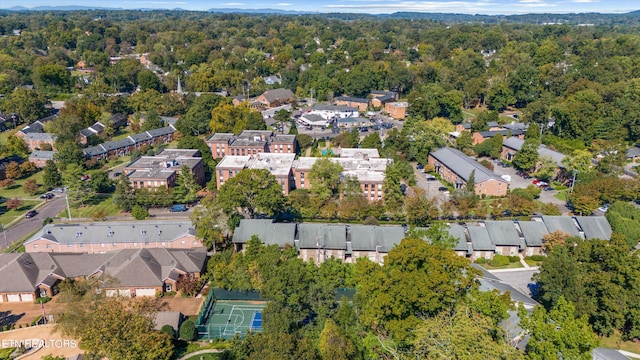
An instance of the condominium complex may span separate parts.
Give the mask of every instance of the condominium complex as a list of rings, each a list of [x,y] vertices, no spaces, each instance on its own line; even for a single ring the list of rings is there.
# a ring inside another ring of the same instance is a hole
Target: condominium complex
[[[286,135],[276,134],[272,131],[266,130],[246,130],[237,135],[226,133],[217,133],[211,136],[206,142],[210,148],[214,158],[219,159],[223,158],[228,155],[237,156],[242,156],[255,155],[259,153],[280,153],[295,154],[297,149],[295,135]]]

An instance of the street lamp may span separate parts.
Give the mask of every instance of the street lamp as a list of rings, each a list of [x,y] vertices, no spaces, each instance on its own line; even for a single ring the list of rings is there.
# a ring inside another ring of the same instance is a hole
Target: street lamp
[[[8,247],[8,243],[6,233],[6,229],[5,229],[3,224],[0,223],[0,228],[1,226],[4,237],[5,247],[6,248]]]
[[[579,171],[574,169],[573,172],[573,177],[571,187],[571,194],[573,194],[574,187],[576,179],[576,175],[578,172]]]

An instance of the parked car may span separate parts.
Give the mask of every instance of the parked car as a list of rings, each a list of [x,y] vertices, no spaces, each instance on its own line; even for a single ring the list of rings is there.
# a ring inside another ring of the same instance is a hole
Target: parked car
[[[52,192],[57,193],[61,193],[65,192],[65,188],[59,187],[58,188],[54,188],[52,191]]]
[[[28,211],[25,215],[26,218],[31,218],[37,215],[39,213],[35,210],[32,210]]]
[[[421,164],[417,164],[416,169],[421,170],[425,169],[423,168],[425,167]]]
[[[438,191],[445,192],[449,190],[445,187],[440,187],[439,186]]]
[[[187,210],[187,209],[186,205],[182,204],[176,204],[171,207],[170,212],[183,212]]]
[[[609,207],[609,204],[605,204],[598,208],[599,211],[603,212],[607,212]]]
[[[42,195],[39,197],[42,199],[50,199],[54,197],[55,195],[52,193],[46,193]]]
[[[86,175],[81,176],[81,180],[84,181],[89,180],[90,176],[88,174],[84,174]]]
[[[427,182],[428,181],[435,181],[437,180],[434,176],[428,175],[426,177]]]

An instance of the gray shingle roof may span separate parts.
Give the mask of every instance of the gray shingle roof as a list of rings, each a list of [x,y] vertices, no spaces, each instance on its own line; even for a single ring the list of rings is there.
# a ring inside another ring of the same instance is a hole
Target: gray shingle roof
[[[454,246],[453,251],[462,251],[470,253],[471,249],[467,242],[464,227],[458,224],[450,224],[447,230],[449,234],[457,240],[456,244]],[[429,228],[420,228],[415,229],[419,231],[425,231]],[[430,243],[431,241],[430,239],[425,237],[424,240]]]
[[[269,245],[276,244],[281,247],[288,245],[294,246],[296,223],[275,223],[270,219],[242,219],[238,228],[235,228],[232,241],[235,243],[246,243],[253,235],[257,235],[264,244]]]
[[[567,233],[573,236],[579,236],[580,234],[575,222],[571,217],[563,216],[542,216],[542,220],[550,233],[560,231]]]
[[[195,229],[189,220],[165,220],[161,221],[104,222],[95,223],[75,224],[48,224],[24,243],[27,244],[39,239],[44,238],[60,244],[87,244],[145,242],[151,241],[170,242],[180,237],[191,234],[195,234]]]
[[[175,128],[171,126],[167,126],[165,127],[151,130],[147,131],[147,132],[150,136],[154,138],[171,134],[175,132]]]
[[[277,89],[269,90],[264,92],[263,95],[270,103],[273,102],[281,100],[286,100],[293,99],[294,95],[292,91],[288,89],[284,88],[279,88]]]
[[[30,154],[29,159],[32,160],[38,159],[53,160],[54,154],[57,152],[51,151],[47,151],[35,150]]]
[[[631,159],[640,156],[640,146],[636,146],[629,148],[626,153],[626,155],[627,159]]]
[[[465,155],[461,152],[459,150],[448,147],[444,147],[437,150],[429,154],[432,156],[443,165],[450,169],[461,178],[467,181],[472,172],[475,170],[475,182],[478,183],[489,180],[495,180],[503,182],[507,182],[496,174],[473,159]]]
[[[529,246],[542,246],[544,236],[550,232],[548,230],[543,222],[533,221],[519,221],[518,223],[525,239],[525,243]]]
[[[525,245],[524,239],[520,238],[513,221],[486,221],[485,224],[490,237],[493,244],[497,246],[509,246],[518,245],[520,249],[524,249]]]
[[[610,225],[605,217],[597,216],[576,216],[575,218],[582,229],[584,233],[586,239],[595,239],[610,240],[611,238],[612,230]]]
[[[377,251],[384,253],[388,252],[405,237],[404,228],[401,226],[384,226],[362,225],[350,225],[351,241],[351,246],[354,251]]]
[[[28,141],[32,140],[39,141],[55,141],[55,135],[50,133],[28,133],[24,136],[23,140]]]
[[[554,160],[559,167],[564,167],[562,161],[566,156],[566,155],[556,151],[550,149],[543,145],[538,146],[538,153],[540,157],[549,157]],[[524,140],[520,139],[516,137],[511,137],[504,140],[503,146],[510,148],[514,150],[519,151],[524,143]]]
[[[467,230],[472,243],[473,251],[494,251],[496,246],[492,243],[491,238],[487,230],[484,226],[467,224]]]
[[[345,225],[318,224],[316,223],[304,223],[298,225],[298,230],[299,248],[301,249],[318,248],[346,250],[347,242],[347,229]]]
[[[368,99],[364,98],[353,97],[347,96],[340,96],[335,99],[337,101],[355,102],[360,103],[368,103]]]

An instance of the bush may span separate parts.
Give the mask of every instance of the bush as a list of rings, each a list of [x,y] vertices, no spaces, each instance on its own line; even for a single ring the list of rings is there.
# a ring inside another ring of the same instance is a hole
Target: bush
[[[545,257],[544,255],[533,255],[526,258],[529,259],[533,261],[542,261],[546,258]]]
[[[149,216],[149,212],[148,212],[147,208],[144,207],[139,205],[137,205],[133,207],[132,211],[132,215],[135,219],[139,220],[143,220]]]
[[[509,264],[510,263],[509,258],[509,257],[497,254],[493,258],[493,259],[488,261],[489,265],[496,267],[505,266]]]
[[[182,323],[179,330],[180,338],[181,339],[187,341],[191,341],[195,339],[196,333],[195,324],[192,320],[188,319]]]
[[[486,259],[484,258],[479,258],[474,261],[478,264],[482,264],[481,265],[486,263]]]
[[[35,301],[36,304],[43,304],[48,302],[52,299],[50,297],[46,296],[42,297],[38,297]]]
[[[173,340],[175,339],[175,331],[171,325],[165,324],[167,325],[163,325],[160,331],[169,335],[170,339]]]
[[[519,256],[509,256],[508,259],[509,259],[509,263],[516,263],[520,261],[520,260]]]

